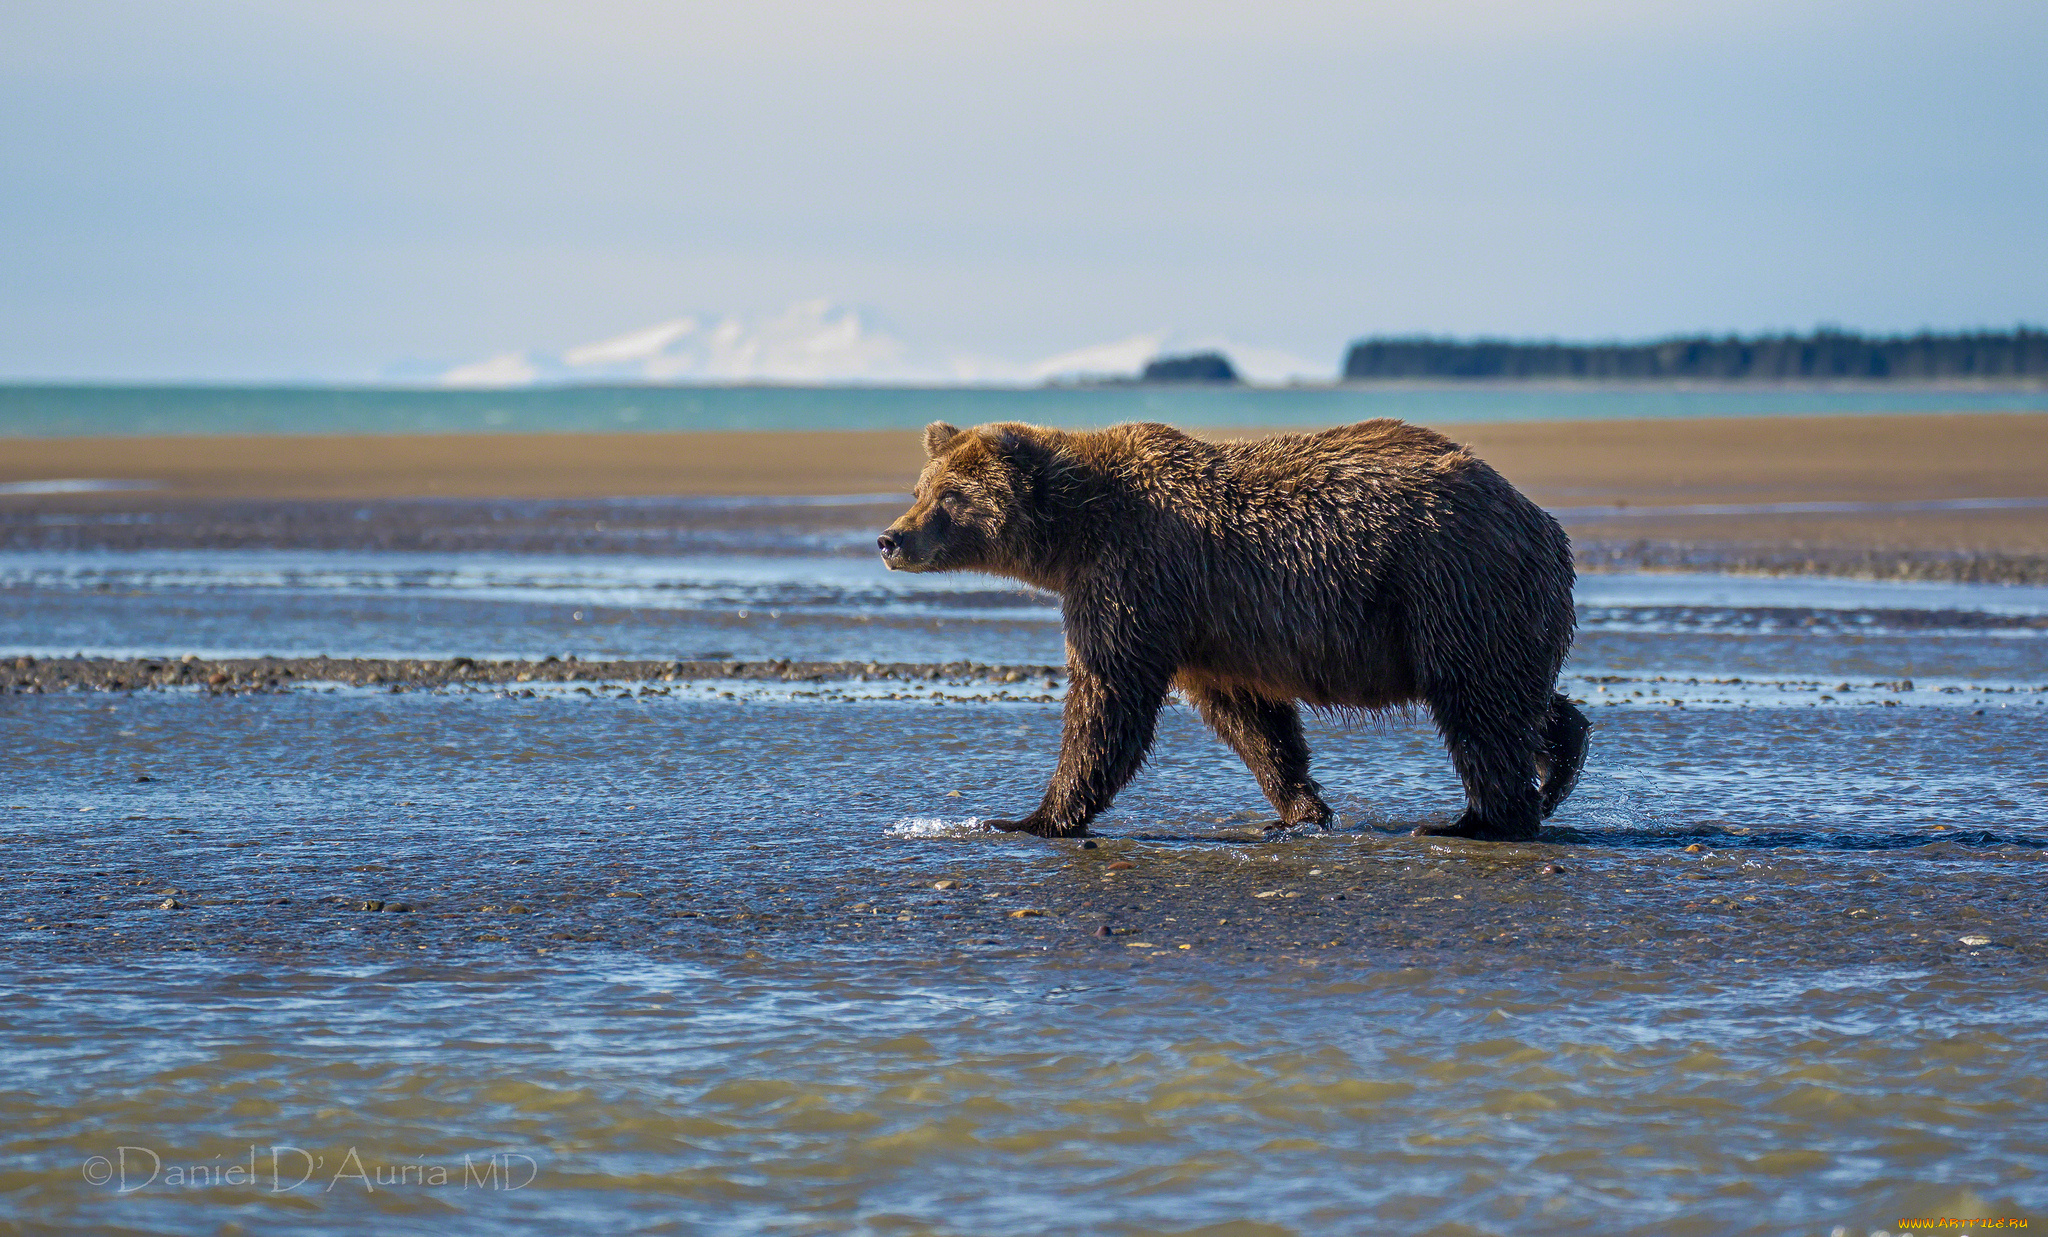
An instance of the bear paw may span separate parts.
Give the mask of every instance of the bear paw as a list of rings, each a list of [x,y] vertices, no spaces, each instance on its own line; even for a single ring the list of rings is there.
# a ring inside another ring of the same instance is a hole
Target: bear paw
[[[1335,820],[1335,813],[1319,798],[1309,798],[1290,805],[1290,809],[1282,813],[1281,823],[1284,827],[1313,826],[1323,832],[1329,832]]]
[[[1062,826],[1035,816],[1016,821],[995,819],[985,820],[984,825],[994,831],[1025,833],[1043,837],[1078,837],[1087,836],[1088,830],[1085,824]]]
[[[1443,836],[1492,841],[1523,841],[1535,839],[1538,835],[1538,825],[1532,821],[1521,827],[1501,824],[1487,820],[1468,809],[1456,821],[1446,824],[1423,824],[1411,831],[1411,836]]]

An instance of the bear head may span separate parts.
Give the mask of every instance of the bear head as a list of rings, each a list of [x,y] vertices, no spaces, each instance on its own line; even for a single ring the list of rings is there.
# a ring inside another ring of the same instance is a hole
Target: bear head
[[[1047,489],[1059,462],[1047,431],[1016,423],[991,424],[964,431],[944,422],[933,422],[924,432],[928,461],[915,486],[913,506],[877,539],[884,562],[891,570],[918,571],[980,570],[1014,575],[1031,570],[1044,519]]]

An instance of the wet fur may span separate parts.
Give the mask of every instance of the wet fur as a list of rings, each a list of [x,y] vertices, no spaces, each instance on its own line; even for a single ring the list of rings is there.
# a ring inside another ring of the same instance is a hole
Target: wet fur
[[[1584,760],[1587,721],[1554,687],[1574,631],[1571,546],[1557,523],[1482,461],[1438,433],[1390,419],[1234,444],[1207,442],[1154,423],[1073,434],[1019,424],[926,428],[927,463],[912,508],[883,535],[885,559],[896,570],[987,570],[1060,594],[1071,672],[1060,758],[1041,805],[1025,819],[995,826],[1053,837],[1081,834],[1143,764],[1167,693],[1177,688],[1250,769],[1285,824],[1328,824],[1333,816],[1312,776],[1298,708],[1367,713],[1420,705],[1430,710],[1466,790],[1467,808],[1454,824],[1417,831],[1494,839],[1528,838],[1571,790]]]

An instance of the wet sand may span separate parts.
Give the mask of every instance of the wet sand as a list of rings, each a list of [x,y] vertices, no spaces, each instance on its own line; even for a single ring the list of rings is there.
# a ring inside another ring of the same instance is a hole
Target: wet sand
[[[715,681],[758,684],[892,683],[981,688],[1022,684],[1021,693],[1060,686],[1066,667],[1042,664],[992,665],[970,662],[924,663],[770,660],[582,660],[576,657],[524,660],[327,658],[276,658],[205,659],[190,654],[178,658],[40,658],[22,655],[0,663],[0,694],[39,694],[58,691],[133,691],[190,688],[225,694],[286,690],[311,683],[386,688],[394,691],[594,684],[612,685]]]
[[[189,794],[194,774],[175,765],[138,778],[130,798],[141,812],[94,824],[95,843],[45,832],[14,836],[17,858],[75,870],[84,849],[109,852],[42,895],[18,889],[0,955],[33,967],[57,941],[73,961],[155,957],[168,950],[312,960],[346,946],[358,960],[429,951],[435,959],[594,950],[738,959],[758,950],[805,956],[936,955],[990,949],[1240,964],[1262,956],[1294,964],[1379,967],[1541,963],[1739,975],[1746,964],[1912,969],[1947,966],[2035,976],[2048,964],[2048,907],[2038,829],[1925,828],[1908,834],[1819,835],[1810,829],[1699,823],[1644,836],[1627,827],[1551,826],[1538,841],[1508,845],[1407,837],[1409,822],[1379,823],[1349,811],[1333,833],[1302,829],[1280,838],[1252,812],[1051,842],[1015,843],[956,817],[907,863],[879,856],[779,875],[772,885],[718,881],[680,854],[637,838],[630,805],[596,829],[562,829],[546,844],[518,845],[487,862],[379,865],[369,837],[325,851],[329,828],[286,825],[245,834],[149,807]],[[1969,888],[1928,896],[1933,874],[1965,869]],[[399,802],[425,819],[445,813],[438,795]],[[611,850],[611,862],[593,866],[582,849]]]
[[[36,775],[1,794],[0,1044],[12,1071],[0,1128],[14,1209],[35,1229],[200,1234],[236,1225],[324,1233],[751,1231],[957,1233],[1687,1232],[1894,1231],[1900,1216],[2041,1214],[2047,824],[2039,792],[2040,706],[1711,710],[1706,703],[1603,709],[1589,777],[1540,843],[1495,846],[1401,835],[1455,810],[1455,782],[1427,724],[1311,730],[1339,829],[1268,837],[1256,786],[1186,709],[1168,710],[1155,759],[1091,839],[1050,843],[979,831],[974,819],[1035,797],[1060,728],[1051,702],[776,704],[763,680],[749,700],[370,690],[68,692],[0,697],[0,739]],[[254,1145],[256,1178],[189,1185],[91,1176],[95,1158],[144,1147],[168,1165],[242,1164]],[[531,1186],[461,1189],[464,1165],[492,1153],[525,1158]],[[273,1190],[268,1147],[325,1158],[318,1180]],[[336,1178],[354,1152],[367,1179]]]
[[[776,432],[14,439],[0,453],[0,485],[70,477],[156,483],[153,496],[166,499],[573,498],[691,495],[831,495],[905,492],[923,461],[918,436],[905,431]],[[1628,420],[1449,425],[1443,431],[1474,448],[1532,496],[1551,506],[1593,502],[1648,504],[1830,500],[1885,502],[1916,499],[2048,496],[2048,414],[1957,414]],[[1270,431],[1200,430],[1205,438],[1254,438]]]
[[[2048,581],[2048,415],[1955,414],[1527,423],[1445,427],[1569,523],[1583,566],[1734,570],[2015,582]],[[887,495],[904,491],[921,463],[915,434],[897,432],[817,431],[368,437],[219,437],[14,440],[0,456],[0,486],[68,479],[152,485],[107,493],[0,493],[0,525],[59,514],[161,513],[212,528],[210,544],[317,544],[301,539],[324,522],[359,518],[350,504],[381,499],[382,522],[404,524],[408,500],[520,499],[593,502],[662,496]],[[445,536],[451,522],[438,513],[411,522]],[[387,527],[382,545],[406,547],[418,537]],[[1787,504],[1834,504],[1832,510],[1771,510]],[[870,523],[888,506],[886,499],[858,517]],[[2018,505],[1972,509],[1966,504],[1989,499]]]

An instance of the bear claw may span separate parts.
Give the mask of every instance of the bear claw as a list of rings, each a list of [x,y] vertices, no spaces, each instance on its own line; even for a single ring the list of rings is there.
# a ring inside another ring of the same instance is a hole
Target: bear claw
[[[1263,832],[1270,835],[1291,830],[1312,827],[1325,834],[1332,831],[1331,822],[1327,819],[1304,818],[1293,820],[1281,819],[1268,822],[1260,826]]]
[[[1439,836],[1491,841],[1524,841],[1536,838],[1539,830],[1533,826],[1519,830],[1499,826],[1487,821],[1468,810],[1455,821],[1447,824],[1420,824],[1412,830],[1410,836]]]

